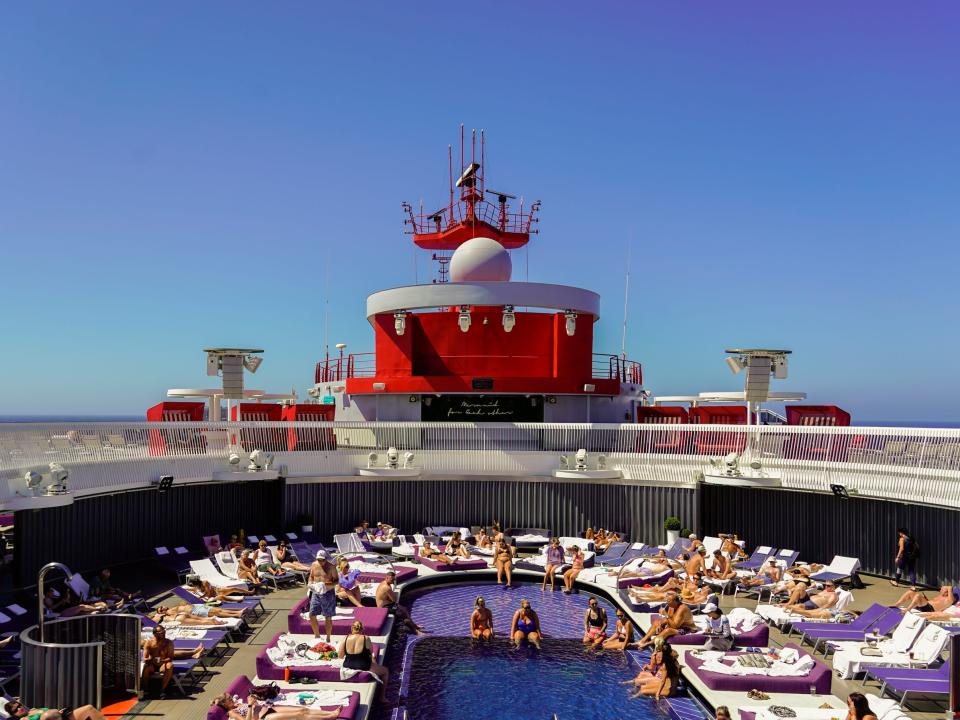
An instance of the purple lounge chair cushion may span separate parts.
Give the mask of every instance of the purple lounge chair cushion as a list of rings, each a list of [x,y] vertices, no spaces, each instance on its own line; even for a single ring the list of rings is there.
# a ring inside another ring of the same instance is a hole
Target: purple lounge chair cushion
[[[244,698],[248,696],[250,689],[255,686],[246,675],[240,675],[227,687],[226,692],[232,695]],[[359,706],[359,693],[352,693],[347,705],[341,707],[339,718],[346,720],[353,718]],[[207,713],[207,720],[228,720],[228,713],[218,706],[211,706]],[[312,709],[322,709],[333,710],[334,706],[322,706]]]
[[[389,564],[385,564],[382,572],[372,572],[362,571],[359,577],[359,581],[364,583],[381,582],[385,577],[388,571],[393,570],[396,574],[396,582],[400,584],[413,579],[418,575],[418,569],[414,567],[399,565],[390,566]],[[357,562],[363,559],[356,557],[347,558],[348,562]]]
[[[816,658],[814,666],[808,674],[798,677],[769,677],[757,675],[729,675],[702,670],[703,661],[688,653],[685,660],[688,666],[709,689],[716,691],[745,692],[755,689],[770,693],[809,693],[810,685],[814,685],[817,694],[831,694],[832,670]],[[792,644],[786,644],[784,648],[795,648],[802,656],[809,654]]]
[[[449,564],[436,560],[420,556],[416,559],[426,566],[436,571],[441,572],[467,570],[487,569],[489,567],[486,560],[480,559],[465,559]]]
[[[766,647],[769,640],[769,628],[765,623],[761,623],[749,631],[741,634],[734,634],[734,647]],[[702,633],[693,633],[685,635],[676,635],[669,638],[670,645],[704,645],[707,641],[706,635]],[[651,620],[662,619],[662,615],[655,615]]]
[[[283,633],[276,634],[267,646],[262,649],[256,658],[257,677],[263,680],[284,680],[284,668],[273,663],[267,654],[267,647],[276,647],[278,639]],[[306,677],[318,682],[330,681],[335,682],[341,681],[339,668],[328,666],[290,666],[291,676],[300,677]],[[375,680],[370,672],[361,671],[344,682],[370,682]],[[375,657],[379,651],[378,645],[372,643],[372,650]]]
[[[384,608],[361,607],[355,608],[351,617],[334,618],[333,629],[335,634],[344,635],[349,634],[352,623],[356,620],[362,622],[366,633],[370,635],[381,635],[387,622],[388,610]],[[308,634],[312,633],[309,621],[300,615],[308,610],[308,598],[304,598],[288,613],[288,632],[298,634]],[[319,630],[323,631],[323,622],[321,618]]]

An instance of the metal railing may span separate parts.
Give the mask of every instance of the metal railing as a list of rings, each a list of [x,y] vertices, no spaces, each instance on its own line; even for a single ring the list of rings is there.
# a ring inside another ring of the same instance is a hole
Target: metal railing
[[[512,212],[498,204],[492,203],[486,200],[478,200],[474,205],[474,219],[486,223],[502,231],[516,233],[530,233],[538,207],[531,206],[527,211]],[[413,234],[426,234],[442,232],[457,224],[469,220],[469,206],[465,201],[457,201],[440,211],[432,214],[421,211],[415,213],[412,208],[407,209],[408,217],[406,221],[412,228]]]
[[[623,383],[642,384],[642,368],[639,362],[625,359],[617,355],[598,353],[593,353],[592,360],[592,379],[603,379],[618,380]]]
[[[863,496],[960,508],[960,429],[634,424],[369,423],[247,422],[241,423],[102,423],[0,424],[0,504],[26,491],[23,473],[57,463],[70,470],[69,487],[76,496],[148,486],[161,475],[172,474],[179,481],[209,481],[213,473],[227,469],[230,451],[264,449],[275,454],[274,468],[283,466],[287,478],[353,475],[366,464],[369,452],[382,452],[391,446],[416,453],[415,465],[426,474],[544,476],[559,468],[559,456],[581,449],[607,455],[607,466],[622,471],[622,482],[651,483],[693,487],[712,460],[732,452],[741,454],[741,466],[758,459],[766,471],[777,471],[785,489],[827,492],[831,484],[841,484]]]
[[[354,377],[374,377],[376,373],[376,354],[372,351],[362,353],[353,353],[343,357],[326,358],[317,363],[315,374],[315,382],[319,383],[326,382],[332,382]]]

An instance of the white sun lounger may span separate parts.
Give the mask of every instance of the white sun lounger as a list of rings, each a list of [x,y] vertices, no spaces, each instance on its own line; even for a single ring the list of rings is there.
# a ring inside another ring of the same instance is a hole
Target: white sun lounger
[[[202,559],[190,561],[190,565],[193,572],[216,588],[248,588],[248,583],[224,575],[218,571],[210,559]]]
[[[864,656],[861,651],[868,644],[861,642],[828,642],[828,646],[835,650],[833,661],[834,670],[842,679],[849,679],[859,672],[862,665],[884,665],[886,657],[894,657],[905,656],[923,629],[926,623],[919,615],[908,612],[894,630],[891,637],[881,640],[877,647],[883,652],[881,656]],[[948,632],[940,628],[943,633],[949,636]]]
[[[926,668],[939,658],[949,640],[951,634],[944,628],[931,624],[926,624],[912,645],[906,650],[894,650],[892,641],[886,645],[882,643],[877,645],[883,652],[882,656],[863,656],[861,650],[863,645],[855,642],[852,647],[844,647],[835,653],[833,660],[835,670],[844,680],[861,672],[865,666]]]

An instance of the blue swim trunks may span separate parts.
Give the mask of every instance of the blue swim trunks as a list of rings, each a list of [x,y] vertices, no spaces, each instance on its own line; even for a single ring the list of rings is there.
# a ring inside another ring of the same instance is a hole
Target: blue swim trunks
[[[309,615],[313,617],[320,616],[329,617],[333,617],[336,611],[336,597],[335,590],[332,589],[321,594],[312,593],[309,608]]]
[[[201,617],[208,617],[210,608],[208,606],[201,604],[194,604],[192,607],[192,614]]]

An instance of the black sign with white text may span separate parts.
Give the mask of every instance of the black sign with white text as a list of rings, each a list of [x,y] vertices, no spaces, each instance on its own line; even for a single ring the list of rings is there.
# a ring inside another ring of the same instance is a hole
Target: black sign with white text
[[[492,395],[449,395],[440,397],[430,396],[423,396],[421,417],[423,421],[474,422],[543,422],[543,396],[505,395],[496,396]]]

